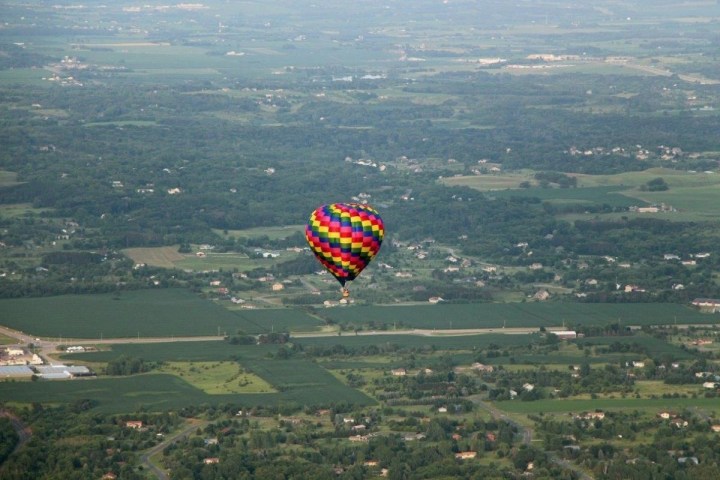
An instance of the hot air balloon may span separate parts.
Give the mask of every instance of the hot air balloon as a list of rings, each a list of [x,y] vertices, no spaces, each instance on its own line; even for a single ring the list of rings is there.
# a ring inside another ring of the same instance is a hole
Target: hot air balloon
[[[378,212],[368,205],[353,203],[334,203],[319,207],[311,215],[305,231],[307,241],[312,251],[320,262],[341,284],[343,291],[343,296],[347,297],[349,293],[345,285],[347,281],[354,280],[369,263],[379,251],[384,235],[384,224]]]

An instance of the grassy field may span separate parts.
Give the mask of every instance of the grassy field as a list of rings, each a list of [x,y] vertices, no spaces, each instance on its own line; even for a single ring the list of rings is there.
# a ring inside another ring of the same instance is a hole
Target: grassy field
[[[215,233],[222,236],[228,236],[234,238],[250,238],[267,237],[271,240],[277,240],[287,238],[294,234],[304,232],[305,225],[288,225],[290,226],[267,227],[262,227],[240,230],[228,230],[226,234],[224,230],[214,229]]]
[[[122,252],[137,264],[146,264],[152,266],[164,268],[174,268],[176,263],[184,259],[186,256],[178,252],[178,246],[167,246],[163,247],[131,248],[122,250]]]
[[[269,383],[256,375],[245,371],[235,362],[221,362],[167,362],[162,365],[158,372],[179,376],[195,387],[208,394],[214,395],[221,394],[254,393],[271,393],[276,392]]]
[[[50,210],[51,209],[39,209],[33,208],[31,204],[27,203],[21,203],[19,204],[4,204],[0,205],[0,218],[18,217],[25,215],[29,213],[35,213],[35,214]]]
[[[194,271],[227,270],[249,271],[259,267],[264,267],[268,268],[276,263],[286,261],[296,256],[296,254],[289,252],[282,252],[280,256],[274,259],[266,258],[251,258],[246,255],[237,253],[228,254],[212,253],[208,253],[206,257],[201,258],[194,255],[186,255],[180,260],[174,263],[175,268],[194,270]]]
[[[5,187],[15,185],[17,184],[17,173],[13,172],[6,171],[0,170],[0,187]]]
[[[542,200],[561,205],[570,203],[605,204],[615,207],[625,207],[664,203],[672,206],[678,210],[680,214],[662,216],[671,220],[682,220],[691,221],[720,219],[720,211],[713,207],[720,203],[720,175],[710,172],[695,172],[676,170],[665,168],[652,168],[647,170],[609,175],[570,174],[578,179],[578,188],[563,189],[537,187],[531,171],[525,171],[488,175],[467,176],[446,178],[442,182],[448,185],[460,185],[486,192],[498,198],[515,196],[536,197]],[[668,191],[654,192],[641,191],[639,187],[658,177],[663,178],[670,187]],[[529,181],[534,186],[525,189],[517,188],[522,181]]]
[[[179,254],[177,246],[160,247],[132,248],[123,250],[124,254],[139,264],[143,263],[148,265],[165,268],[175,268],[198,271],[208,271],[224,269],[232,270],[247,271],[260,267],[268,267],[278,262],[285,261],[296,256],[296,253],[285,251],[281,252],[280,256],[274,259],[267,258],[252,258],[240,253],[217,253],[207,252],[205,257],[199,257],[194,254]]]

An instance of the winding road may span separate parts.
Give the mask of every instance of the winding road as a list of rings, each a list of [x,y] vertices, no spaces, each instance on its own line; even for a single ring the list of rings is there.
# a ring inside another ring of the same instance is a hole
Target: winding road
[[[196,419],[190,419],[189,424],[179,431],[174,433],[162,442],[144,452],[140,458],[142,464],[159,480],[169,480],[169,472],[163,469],[151,459],[152,457],[160,452],[170,445],[186,437],[192,432],[199,428],[203,428],[210,422]]]
[[[494,419],[503,421],[510,424],[515,427],[521,436],[524,444],[529,445],[533,442],[534,432],[532,428],[524,426],[513,419],[490,403],[484,401],[476,395],[468,398],[476,405],[488,411]],[[593,480],[595,479],[570,461],[562,458],[553,451],[543,450],[550,461],[563,468],[572,471],[581,480]]]

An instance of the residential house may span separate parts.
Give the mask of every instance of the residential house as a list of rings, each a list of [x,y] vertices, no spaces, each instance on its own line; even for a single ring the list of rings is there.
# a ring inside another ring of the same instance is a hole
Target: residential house
[[[548,291],[543,289],[544,290],[540,290],[534,294],[533,299],[541,301],[544,301],[550,298],[550,294]]]
[[[465,451],[463,452],[459,452],[455,454],[455,458],[461,460],[472,459],[476,458],[477,454],[477,452],[473,451]]]

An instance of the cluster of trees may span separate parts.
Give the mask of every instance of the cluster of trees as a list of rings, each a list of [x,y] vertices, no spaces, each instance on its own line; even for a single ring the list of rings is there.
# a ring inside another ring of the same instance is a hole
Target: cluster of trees
[[[115,376],[126,376],[146,372],[151,370],[156,367],[155,363],[144,361],[142,358],[130,357],[122,355],[109,361],[105,368],[105,374]]]
[[[543,437],[546,448],[591,470],[595,478],[606,480],[617,478],[637,478],[658,479],[662,478],[687,479],[715,479],[720,472],[717,461],[720,451],[716,446],[709,422],[689,411],[679,412],[677,418],[681,426],[676,428],[667,421],[637,411],[631,412],[605,412],[602,419],[583,414],[570,421],[547,417],[534,417],[537,432]],[[621,449],[611,443],[617,437],[629,442]]]
[[[151,414],[143,413],[131,418],[97,414],[92,409],[82,408],[83,401],[51,408],[36,404],[29,408],[16,412],[20,419],[32,432],[32,436],[19,452],[4,459],[1,478],[11,480],[23,480],[29,478],[69,478],[87,480],[95,480],[109,473],[132,480],[142,480],[146,476],[138,469],[141,451],[157,444],[162,439],[157,433],[168,433],[179,426],[183,420],[174,413]],[[125,427],[125,419],[141,420],[149,428],[140,430]],[[6,430],[3,422],[2,433]]]
[[[541,478],[572,478],[571,474],[556,466],[541,450],[517,443],[517,430],[508,423],[477,420],[462,422],[446,418],[434,418],[422,426],[418,418],[400,409],[385,408],[381,411],[358,413],[363,418],[386,423],[393,431],[371,436],[367,442],[353,444],[338,440],[349,435],[348,426],[342,426],[342,415],[336,430],[321,427],[321,421],[279,422],[278,426],[261,429],[258,424],[247,420],[223,421],[210,425],[202,432],[178,442],[164,451],[164,464],[180,478],[194,479],[215,478],[273,478],[299,476],[306,478],[371,478],[377,476],[382,468],[387,469],[385,476],[390,479],[451,477],[456,478],[504,478],[524,472],[530,462],[534,463],[533,473]],[[455,453],[474,450],[478,457],[494,455],[497,461],[456,460]],[[399,432],[419,429],[424,434],[419,441],[405,441]],[[298,446],[292,461],[286,455],[287,448]],[[205,458],[219,458],[218,463],[204,464]],[[409,421],[384,421],[385,415]],[[216,438],[217,442],[207,443],[205,438]],[[462,432],[463,439],[457,440],[457,432]]]
[[[19,437],[9,417],[1,416],[0,419],[0,464],[1,466],[8,456],[12,453],[19,441]]]

